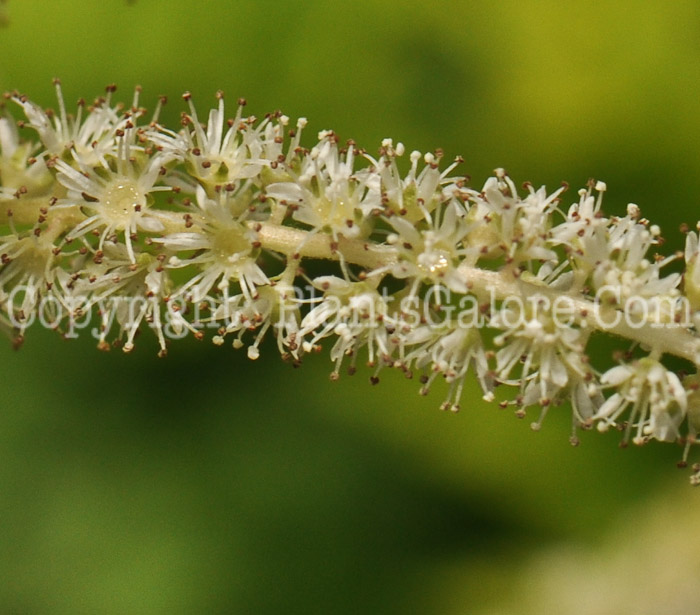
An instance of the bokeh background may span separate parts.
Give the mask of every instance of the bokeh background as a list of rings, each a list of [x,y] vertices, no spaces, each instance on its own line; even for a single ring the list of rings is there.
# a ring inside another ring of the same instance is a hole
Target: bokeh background
[[[325,613],[622,613],[694,613],[696,581],[700,576],[700,540],[694,526],[700,495],[674,466],[682,451],[671,444],[619,450],[616,434],[583,434],[581,447],[570,447],[568,409],[553,411],[539,434],[468,389],[458,416],[439,412],[440,387],[424,398],[401,375],[387,374],[372,388],[365,372],[330,383],[328,356],[312,357],[297,371],[282,363],[270,346],[254,364],[234,350],[188,340],[174,343],[167,358],[160,359],[147,332],[133,354],[99,353],[89,335],[68,342],[36,328],[19,351],[0,343],[0,613],[56,614]],[[624,214],[626,202],[635,202],[666,231],[668,251],[682,249],[681,222],[696,223],[700,209],[700,4],[693,0],[668,2],[525,0],[430,3],[416,0],[275,2],[268,0],[10,0],[2,7],[9,22],[0,32],[0,89],[18,89],[46,107],[54,104],[52,77],[61,77],[67,101],[97,96],[112,81],[127,102],[136,83],[143,86],[146,105],[165,93],[171,99],[164,116],[175,127],[182,105],[178,95],[189,89],[202,110],[213,102],[216,89],[247,98],[251,114],[276,110],[310,119],[310,135],[328,127],[373,152],[388,135],[424,152],[443,147],[448,158],[461,153],[476,187],[498,166],[506,167],[515,180],[557,187],[563,179],[578,189],[591,177],[607,181],[606,212]]]

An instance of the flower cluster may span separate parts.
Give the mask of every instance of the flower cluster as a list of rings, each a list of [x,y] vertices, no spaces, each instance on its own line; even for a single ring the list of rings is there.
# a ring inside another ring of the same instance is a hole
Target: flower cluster
[[[312,147],[302,146],[303,118],[294,123],[278,111],[260,119],[245,115],[242,99],[228,117],[222,92],[203,123],[188,93],[179,131],[159,124],[161,101],[152,115],[140,105],[138,89],[129,105],[113,103],[114,85],[90,105],[81,99],[75,113],[68,113],[57,81],[58,111],[45,110],[17,92],[6,94],[0,131],[0,324],[19,345],[28,326],[38,320],[70,337],[98,312],[98,348],[132,350],[139,329],[153,329],[163,356],[171,340],[189,334],[247,348],[248,357],[257,359],[265,336],[272,335],[283,358],[296,364],[329,340],[334,379],[362,361],[371,366],[374,384],[385,367],[399,368],[408,378],[418,375],[425,395],[440,376],[449,386],[442,408],[459,410],[468,374],[473,373],[485,397],[525,417],[530,406],[540,408],[532,426],[538,430],[548,410],[566,401],[571,407],[574,444],[578,428],[622,429],[624,443],[641,444],[651,439],[685,442],[684,462],[700,424],[697,367],[700,362],[700,250],[696,233],[687,231],[685,274],[664,272],[664,266],[683,255],[665,258],[651,254],[662,242],[659,228],[641,217],[638,206],[630,204],[624,217],[606,216],[601,209],[605,183],[592,181],[566,206],[566,185],[550,193],[527,183],[521,191],[501,168],[478,190],[454,171],[461,160],[443,166],[443,152],[407,154],[403,145],[386,138],[375,156],[329,131],[321,131]],[[620,338],[619,364],[607,369],[593,365],[586,353],[590,338],[601,333]],[[689,375],[683,378],[664,364],[670,354],[686,361]]]

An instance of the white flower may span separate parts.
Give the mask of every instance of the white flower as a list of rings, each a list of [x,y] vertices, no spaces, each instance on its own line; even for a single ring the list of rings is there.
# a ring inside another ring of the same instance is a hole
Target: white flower
[[[202,126],[189,93],[182,95],[190,107],[190,116],[185,116],[185,128],[177,133],[159,126],[148,132],[148,137],[164,151],[185,162],[191,174],[204,182],[221,185],[233,183],[258,176],[262,169],[270,162],[263,158],[265,128],[269,121],[264,122],[257,127],[252,126],[255,118],[242,118],[242,111],[245,101],[241,100],[234,118],[226,119],[223,92],[218,92],[218,107],[211,110],[206,125]],[[271,139],[281,135],[279,128]]]
[[[679,316],[677,301],[681,276],[676,273],[663,276],[660,269],[675,259],[676,255],[663,259],[648,260],[647,255],[651,248],[661,243],[658,226],[650,226],[647,220],[641,219],[639,209],[635,204],[628,204],[626,217],[605,218],[600,208],[603,194],[606,188],[603,182],[591,183],[588,189],[579,191],[580,201],[569,209],[566,220],[552,228],[551,233],[553,244],[565,246],[573,271],[573,282],[569,290],[578,291],[589,285],[601,295],[597,297],[607,305],[625,309],[636,322],[644,320],[658,323],[671,322]],[[594,198],[593,187],[599,194]]]
[[[172,332],[179,336],[179,316],[169,310],[170,321],[164,320],[163,315],[171,284],[163,265],[163,257],[155,258],[148,254],[140,254],[136,263],[132,263],[125,246],[117,243],[107,242],[104,246],[104,250],[94,254],[84,267],[84,273],[73,282],[75,299],[81,312],[88,313],[97,307],[100,317],[98,349],[109,350],[108,338],[116,324],[120,330],[117,337],[125,353],[133,350],[135,337],[144,321],[156,334],[160,347],[159,356],[166,355],[166,328],[169,324],[174,327]],[[194,332],[188,323],[187,328]]]
[[[663,323],[673,322],[678,317],[677,300],[680,294],[678,287],[681,281],[681,274],[673,273],[663,276],[660,269],[677,258],[675,255],[652,262],[645,257],[651,247],[658,244],[659,227],[650,227],[636,221],[637,215],[632,207],[628,216],[614,221],[608,228],[605,254],[586,255],[591,261],[595,259],[591,280],[593,288],[600,293],[600,298],[606,302],[611,301],[618,307],[625,307],[627,313],[637,321],[646,320],[650,322]]]
[[[70,276],[59,265],[58,251],[49,233],[42,233],[38,225],[33,231],[24,233],[13,233],[0,238],[0,299],[10,321],[21,338],[26,327],[36,319],[38,309],[48,309],[51,313],[42,315],[45,321],[58,325],[59,318],[72,310],[70,283]]]
[[[292,218],[310,227],[316,232],[327,230],[336,244],[339,237],[356,238],[364,235],[363,222],[363,210],[366,206],[365,201],[369,197],[368,186],[371,182],[371,175],[366,171],[358,174],[354,173],[355,146],[351,143],[344,154],[337,148],[337,136],[331,132],[321,132],[319,136],[319,142],[302,161],[298,172],[288,168],[291,181],[274,183],[267,186],[266,195],[292,210]]]
[[[9,117],[0,117],[0,178],[2,182],[0,186],[0,200],[14,200],[25,195],[29,197],[48,193],[52,183],[52,178],[44,164],[38,164],[33,156],[37,149],[37,145],[28,141],[21,141],[19,137],[16,124]],[[10,206],[14,209],[19,205],[15,202]]]
[[[513,182],[503,169],[496,169],[496,176],[488,179],[481,193],[472,195],[470,199],[473,203],[468,219],[480,223],[477,233],[469,239],[471,244],[479,248],[483,256],[490,257],[505,254],[507,264],[518,264],[524,261],[533,260],[553,261],[557,258],[556,254],[548,244],[552,213],[557,207],[559,195],[564,191],[565,185],[548,196],[544,187],[537,190],[528,184],[528,197],[521,199]]]
[[[408,363],[416,358],[416,367],[421,368],[430,364],[432,373],[422,379],[424,385],[420,393],[426,394],[436,376],[441,373],[450,386],[446,400],[441,404],[441,409],[449,409],[455,412],[459,410],[465,379],[471,365],[480,383],[486,400],[493,400],[493,383],[480,333],[474,328],[456,326],[436,331],[431,345],[422,345],[417,352],[409,354],[407,358]]]
[[[691,446],[698,442],[698,435],[700,432],[700,376],[697,374],[687,375],[683,380],[683,385],[686,391],[687,397],[687,409],[686,413],[687,421],[687,433],[685,437],[685,445],[682,460],[680,467],[686,466]],[[696,485],[700,484],[700,465],[695,464],[693,477],[691,477],[691,482]]]
[[[236,216],[234,198],[225,190],[218,192],[216,200],[209,198],[201,185],[196,188],[197,206],[193,211],[191,230],[169,234],[153,240],[171,252],[185,252],[194,254],[182,257],[174,256],[167,261],[167,268],[176,269],[194,266],[199,270],[174,292],[173,296],[184,296],[197,303],[207,298],[212,287],[223,294],[223,301],[227,299],[230,283],[238,283],[243,294],[249,301],[255,299],[256,287],[269,284],[269,278],[256,262],[260,252],[256,232],[244,223],[245,212]]]
[[[271,183],[290,180],[287,169],[295,166],[299,160],[301,133],[307,121],[304,117],[297,121],[296,128],[287,131],[288,143],[285,137],[285,131],[289,123],[289,118],[279,112],[268,114],[260,123],[255,116],[245,117],[241,113],[247,101],[239,98],[237,111],[234,118],[226,118],[223,92],[217,92],[218,106],[210,111],[207,124],[201,125],[191,95],[188,91],[183,96],[190,108],[190,115],[183,115],[184,128],[177,132],[156,124],[146,132],[148,139],[156,145],[158,149],[184,164],[186,174],[197,179],[211,188],[215,186],[226,186],[228,190],[240,191],[244,185],[250,184],[258,188]],[[181,184],[181,176],[176,175],[168,179],[175,185]]]
[[[627,442],[633,429],[636,433],[632,439],[635,444],[642,444],[650,437],[664,441],[674,441],[680,433],[678,429],[685,415],[688,406],[686,392],[677,375],[669,370],[658,361],[650,357],[646,357],[639,360],[614,367],[603,374],[601,381],[602,387],[614,389],[613,393],[598,410],[593,419],[597,421],[598,430],[605,431],[610,425],[615,425],[621,416],[630,408],[626,421],[624,442]]]
[[[388,242],[396,247],[398,255],[396,264],[374,270],[370,275],[375,276],[388,272],[397,278],[411,281],[413,297],[422,282],[435,287],[444,286],[455,292],[466,293],[468,289],[468,281],[458,269],[459,265],[473,251],[463,245],[463,240],[470,230],[470,226],[465,217],[466,211],[453,200],[428,215],[427,224],[415,225],[400,216],[392,216],[386,220],[396,232],[388,237]]]
[[[550,232],[553,243],[566,246],[571,252],[574,259],[578,262],[579,258],[588,256],[595,263],[596,254],[604,254],[606,241],[605,230],[609,221],[603,214],[601,210],[603,194],[607,188],[604,182],[590,182],[587,189],[582,189],[578,192],[579,202],[571,205],[564,221],[552,227]],[[594,188],[598,194],[593,194]]]
[[[365,153],[365,157],[372,163],[371,172],[374,176],[371,181],[366,182],[371,189],[371,196],[366,202],[364,213],[369,216],[375,209],[390,215],[398,215],[412,223],[427,219],[440,204],[445,203],[456,197],[460,198],[473,192],[463,188],[464,177],[450,177],[450,172],[462,161],[460,157],[456,161],[441,172],[439,168],[440,154],[436,156],[430,153],[423,155],[418,151],[411,152],[410,157],[411,167],[405,176],[401,176],[396,160],[404,154],[405,148],[401,142],[394,146],[392,139],[385,139],[382,143],[381,156],[378,161]],[[421,160],[425,163],[419,172],[418,165]]]
[[[41,155],[48,158],[61,157],[71,149],[87,164],[92,165],[105,164],[105,156],[113,153],[116,145],[115,131],[122,128],[141,114],[137,106],[139,90],[136,90],[131,111],[120,118],[119,109],[111,107],[111,95],[116,90],[115,86],[108,86],[105,98],[97,99],[83,118],[85,101],[81,99],[78,103],[77,116],[67,115],[60,82],[55,80],[56,93],[59,107],[59,113],[44,110],[23,96],[16,96],[12,99],[22,107],[28,121],[28,125],[36,130],[45,148]]]
[[[686,237],[686,242],[684,255],[685,257],[686,268],[684,276],[684,287],[685,295],[691,308],[695,311],[700,310],[700,254],[698,236],[695,232],[689,232]]]
[[[546,410],[559,397],[561,392],[569,387],[574,389],[592,378],[592,373],[586,362],[584,351],[586,336],[582,330],[567,324],[552,309],[551,303],[545,296],[532,296],[524,300],[509,302],[491,317],[490,326],[504,331],[493,340],[496,345],[502,347],[497,351],[495,374],[498,380],[520,387],[520,393],[515,402],[520,408],[539,403]],[[579,395],[580,409],[575,413],[589,417],[588,403]],[[544,415],[532,426],[538,428]],[[515,368],[522,364],[518,372]]]
[[[54,207],[61,208],[80,207],[88,216],[70,230],[65,240],[69,241],[86,236],[94,230],[99,233],[98,249],[102,249],[105,239],[116,233],[122,233],[130,261],[135,263],[134,239],[139,230],[150,234],[165,230],[164,222],[174,217],[173,213],[151,208],[153,193],[171,190],[168,186],[156,185],[159,181],[163,166],[168,160],[159,155],[144,159],[133,152],[127,139],[121,142],[116,157],[107,160],[107,166],[91,167],[76,154],[76,168],[61,160],[56,160],[57,181],[67,189],[67,196],[57,201]]]
[[[300,305],[297,299],[297,294],[293,284],[293,270],[288,268],[268,285],[257,287],[257,297],[252,299],[245,297],[242,293],[230,298],[217,307],[210,318],[212,322],[223,323],[214,341],[218,344],[223,344],[225,334],[238,333],[233,343],[235,348],[243,345],[242,337],[247,331],[256,332],[254,342],[248,348],[248,357],[255,360],[259,355],[259,345],[270,328],[275,329],[278,349],[283,357],[298,360],[300,333]]]
[[[387,364],[392,364],[391,355],[393,348],[387,329],[387,324],[393,330],[386,300],[369,282],[350,282],[334,276],[322,276],[314,280],[314,286],[324,292],[323,297],[315,300],[318,304],[302,319],[299,331],[300,338],[311,337],[311,339],[303,342],[302,347],[306,352],[311,351],[320,340],[331,335],[336,335],[337,339],[331,351],[331,358],[336,364],[332,377],[336,379],[345,356],[352,356],[350,370],[354,371],[359,349],[367,347],[369,365],[376,366],[378,359]]]

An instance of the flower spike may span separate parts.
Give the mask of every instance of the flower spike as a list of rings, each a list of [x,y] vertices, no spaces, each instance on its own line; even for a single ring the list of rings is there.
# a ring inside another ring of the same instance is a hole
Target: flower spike
[[[540,429],[546,415],[562,405],[570,408],[575,445],[578,429],[621,429],[623,445],[658,440],[684,444],[681,466],[686,464],[700,427],[700,247],[697,233],[687,231],[685,253],[651,254],[663,245],[660,228],[642,217],[638,206],[630,203],[624,216],[605,215],[601,206],[606,183],[592,180],[570,200],[564,185],[551,192],[526,183],[521,191],[501,167],[477,189],[455,171],[462,159],[442,165],[443,151],[408,153],[404,145],[384,138],[376,157],[327,129],[308,147],[302,145],[306,118],[294,122],[278,111],[259,119],[246,115],[243,98],[229,116],[222,92],[208,114],[200,114],[189,92],[179,128],[159,124],[161,99],[149,120],[137,87],[129,106],[112,102],[115,85],[89,106],[82,99],[71,113],[55,80],[58,112],[44,109],[17,92],[6,95],[25,116],[18,123],[5,111],[0,120],[0,327],[19,344],[36,321],[74,338],[96,312],[98,348],[133,350],[139,330],[152,329],[163,357],[174,340],[189,334],[221,344],[228,339],[255,361],[266,348],[264,338],[272,337],[282,358],[298,366],[307,354],[329,345],[335,380],[344,368],[353,374],[361,361],[369,365],[373,384],[386,367],[419,379],[423,395],[444,379],[447,392],[441,407],[455,411],[470,405],[470,377],[480,385],[484,399],[513,409],[520,418],[532,413],[531,427]],[[616,367],[600,366],[588,343],[601,333],[616,337],[619,347]],[[666,272],[667,264],[684,258],[684,272]],[[675,371],[676,358],[684,362],[683,373]],[[699,465],[690,480],[700,484]]]

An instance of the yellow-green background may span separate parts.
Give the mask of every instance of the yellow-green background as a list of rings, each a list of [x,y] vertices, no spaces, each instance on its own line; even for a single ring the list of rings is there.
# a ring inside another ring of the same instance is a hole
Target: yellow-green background
[[[548,598],[555,612],[569,612],[597,594],[612,606],[621,588],[638,597],[657,579],[662,604],[681,590],[677,571],[700,569],[698,549],[631,556],[629,567],[612,561],[639,544],[672,545],[664,530],[685,530],[692,545],[700,495],[673,466],[681,451],[671,444],[619,451],[616,434],[584,434],[580,448],[569,447],[567,409],[554,410],[538,434],[510,412],[481,402],[474,386],[467,390],[459,416],[439,412],[440,386],[426,398],[417,396],[417,384],[390,373],[374,388],[363,372],[330,384],[328,357],[313,357],[297,371],[281,363],[272,346],[253,364],[240,352],[190,340],[173,343],[169,357],[160,361],[148,331],[132,355],[98,353],[88,335],[69,342],[36,327],[18,353],[1,344],[0,465],[0,613],[430,613],[450,614],[539,612]],[[164,93],[171,99],[164,117],[176,127],[184,90],[192,90],[200,110],[213,103],[215,90],[249,100],[248,112],[260,115],[275,109],[311,119],[306,144],[319,129],[330,128],[373,152],[387,135],[423,152],[442,146],[449,157],[462,153],[476,187],[498,166],[507,168],[515,180],[556,187],[565,179],[573,186],[568,198],[591,177],[607,181],[606,211],[620,214],[631,200],[667,232],[669,252],[683,247],[678,224],[697,221],[700,197],[700,5],[694,0],[585,2],[513,0],[504,2],[188,0],[8,0],[9,25],[0,31],[0,89],[18,89],[44,106],[54,104],[51,77],[61,77],[67,101],[97,96],[112,81],[126,101],[139,83],[147,105]],[[546,582],[552,570],[571,603],[564,609]],[[568,564],[546,566],[555,552]],[[675,504],[664,513],[657,502],[671,499]],[[650,527],[648,516],[669,520]],[[695,612],[683,602],[676,613]]]

